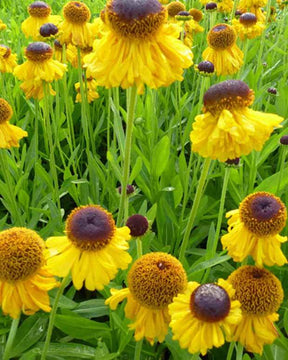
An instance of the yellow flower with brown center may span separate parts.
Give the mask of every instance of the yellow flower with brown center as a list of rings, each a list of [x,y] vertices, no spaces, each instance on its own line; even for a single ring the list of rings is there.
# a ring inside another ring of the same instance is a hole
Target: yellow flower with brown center
[[[14,71],[13,70],[17,64],[17,56],[16,54],[12,54],[11,50],[8,46],[1,44],[0,47],[0,72],[3,73],[11,73]]]
[[[47,262],[48,266],[57,276],[66,277],[71,270],[73,283],[76,289],[81,289],[85,280],[85,287],[89,290],[101,290],[106,285],[115,277],[119,269],[126,269],[132,259],[127,250],[129,249],[128,240],[130,240],[130,231],[128,227],[116,228],[115,223],[111,214],[101,207],[97,205],[79,206],[71,212],[66,221],[66,236],[61,236],[51,237],[45,242],[50,252],[50,257]]]
[[[96,80],[90,77],[89,79],[88,77],[84,83],[84,91],[87,91],[87,95],[88,103],[90,103],[99,98],[99,94],[97,91],[97,84]],[[80,88],[80,82],[77,82],[74,86],[77,93],[75,103],[82,102],[82,100]],[[87,90],[86,87],[86,82],[87,84]]]
[[[255,14],[251,13],[244,13],[238,18],[240,19],[233,19],[232,21],[232,25],[234,28],[237,34],[241,40],[249,39],[253,39],[261,35],[265,28],[265,25],[261,22],[257,21],[257,18]]]
[[[212,28],[209,32],[207,36],[208,48],[204,50],[202,56],[204,60],[207,60],[213,63],[215,67],[217,75],[228,75],[235,74],[239,70],[243,63],[244,53],[240,50],[236,44],[236,35],[235,31],[231,25],[225,24],[218,24]]]
[[[264,142],[268,139],[274,128],[281,127],[280,124],[284,119],[278,115],[272,114],[268,114],[253,110],[248,107],[253,103],[254,97],[254,92],[243,82],[239,80],[228,80],[212,86],[211,86],[204,95],[204,101],[203,114],[196,116],[190,136],[192,143],[192,150],[199,153],[201,156],[219,160],[224,162],[228,159],[234,159],[250,153],[253,149],[259,151],[262,149]]]
[[[193,354],[199,352],[204,356],[213,346],[219,347],[225,343],[225,336],[231,337],[231,326],[238,324],[241,320],[241,313],[239,301],[233,299],[235,291],[231,285],[223,279],[219,279],[217,284],[212,283],[200,285],[198,282],[189,282],[187,289],[183,294],[178,294],[169,306],[169,313],[171,317],[170,327],[172,328],[173,335],[173,339],[179,341],[181,348],[187,348],[189,352]]]
[[[40,40],[41,36],[39,32],[41,26],[46,23],[51,23],[57,26],[61,20],[61,17],[56,15],[51,15],[51,10],[50,6],[46,3],[42,1],[36,1],[28,6],[28,11],[30,16],[22,22],[21,28],[24,34],[27,38],[31,37],[34,41]]]
[[[105,21],[108,29],[101,39],[95,40],[93,53],[85,57],[88,77],[94,77],[99,85],[109,88],[120,86],[125,89],[136,85],[139,94],[144,92],[144,84],[154,89],[163,86],[168,86],[174,81],[183,79],[183,69],[187,68],[192,65],[192,52],[178,39],[182,28],[177,24],[166,24],[167,13],[165,8],[156,0],[112,0],[107,3],[105,10]]]
[[[232,285],[235,290],[235,294],[234,299],[240,301],[243,318],[240,323],[233,327],[231,340],[238,341],[249,351],[255,353],[262,354],[264,344],[270,344],[279,336],[276,328],[273,323],[278,320],[279,316],[277,312],[283,300],[283,290],[280,281],[268,270],[246,265],[239,268],[230,275],[227,281]]]
[[[16,126],[10,124],[9,121],[13,115],[13,111],[9,103],[5,100],[1,98],[0,99],[0,148],[4,148],[19,147],[19,143],[18,145],[19,140],[28,135],[27,132]]]
[[[94,31],[96,27],[89,23],[91,16],[90,10],[84,3],[77,1],[70,1],[64,6],[63,11],[64,21],[59,25],[60,33],[59,40],[61,44],[72,44],[81,48],[92,47],[95,35]]]
[[[47,312],[50,311],[48,291],[59,285],[53,276],[47,269],[45,255],[45,245],[43,240],[39,237],[37,233],[29,229],[16,227],[0,232],[0,304],[4,314],[8,314],[14,318],[19,318],[22,309],[24,314],[31,315],[41,309]]]
[[[176,295],[184,292],[187,286],[187,277],[181,263],[174,257],[168,254],[160,252],[145,254],[135,262],[128,273],[128,288],[120,290],[115,289],[111,289],[112,296],[107,299],[105,303],[109,305],[112,310],[115,310],[118,304],[127,297],[127,302],[125,306],[125,316],[133,322],[128,326],[135,331],[135,340],[138,341],[145,337],[152,346],[156,338],[159,342],[163,342],[168,331],[168,325],[170,321],[170,317],[168,313],[168,306]]]
[[[284,265],[287,261],[280,248],[282,243],[287,241],[287,237],[280,236],[279,233],[285,227],[287,218],[287,212],[284,203],[277,197],[272,194],[265,192],[257,192],[246,197],[240,204],[239,209],[228,212],[225,217],[230,217],[228,224],[228,233],[222,237],[221,241],[224,249],[228,249],[228,254],[236,261],[241,262],[250,254],[255,261],[257,266],[261,266],[265,265],[272,266],[276,264],[280,266]]]
[[[251,11],[251,8],[255,8],[259,9],[266,6],[267,2],[267,0],[240,0],[238,7],[241,9],[245,9]]]
[[[63,77],[64,73],[67,69],[66,65],[62,64],[58,61],[52,59],[53,55],[53,49],[47,44],[43,42],[36,42],[28,45],[25,51],[27,61],[24,63],[15,67],[14,74],[17,78],[23,81],[21,88],[26,93],[26,98],[32,97],[41,100],[44,96],[44,89],[43,82],[50,83]],[[55,95],[55,93],[49,85],[51,95]]]

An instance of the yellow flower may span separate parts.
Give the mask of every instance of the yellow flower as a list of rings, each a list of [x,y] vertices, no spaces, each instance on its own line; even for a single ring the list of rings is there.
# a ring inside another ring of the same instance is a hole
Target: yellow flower
[[[24,314],[31,315],[40,309],[48,312],[50,311],[48,291],[59,285],[53,276],[47,269],[45,262],[45,248],[44,241],[40,238],[36,232],[25,228],[15,228],[0,232],[0,303],[4,314],[8,314],[14,318],[19,318],[22,309]]]
[[[111,214],[101,207],[96,205],[88,205],[79,207],[73,210],[68,217],[66,223],[66,236],[61,236],[51,237],[46,241],[46,245],[49,249],[50,257],[47,262],[48,266],[57,276],[66,277],[72,269],[72,277],[73,283],[76,289],[81,289],[85,280],[85,287],[89,290],[101,290],[115,277],[119,269],[126,269],[133,258],[127,253],[129,246],[127,242],[130,238],[130,231],[128,227],[116,228],[115,223]]]
[[[217,5],[217,10],[222,13],[230,13],[232,11],[233,7],[233,0],[223,0],[221,1],[216,1]]]
[[[225,216],[231,217],[228,222],[228,233],[222,237],[221,241],[224,249],[228,249],[228,253],[235,261],[240,262],[244,260],[250,254],[255,261],[257,266],[267,265],[272,266],[276,264],[280,266],[284,265],[287,261],[280,248],[282,243],[287,241],[287,237],[280,236],[279,233],[286,225],[287,215],[286,207],[280,199],[272,194],[265,192],[257,192],[246,197],[241,203],[238,210],[229,211]]]
[[[188,287],[184,294],[180,294],[173,299],[173,303],[169,305],[169,313],[171,316],[170,328],[171,326],[173,334],[173,339],[179,341],[181,348],[187,348],[189,352],[193,354],[199,352],[204,356],[213,346],[219,347],[225,343],[225,336],[231,337],[231,326],[238,324],[241,320],[240,302],[232,299],[236,292],[229,283],[223,279],[219,279],[217,284],[210,283],[201,285],[196,282],[189,282]]]
[[[95,29],[95,25],[93,25],[89,22],[91,15],[89,8],[85,4],[78,1],[70,1],[64,6],[63,11],[64,21],[59,25],[60,31],[59,41],[63,44],[65,43],[66,45],[71,44],[83,48],[92,46],[95,35],[94,33]]]
[[[29,44],[25,51],[25,54],[27,58],[26,62],[15,67],[14,74],[20,80],[24,81],[20,87],[25,93],[27,98],[32,97],[41,100],[44,95],[43,82],[50,83],[63,77],[64,73],[66,70],[67,66],[57,61],[52,59],[53,51],[49,45],[43,42],[37,42]],[[55,93],[49,85],[51,95],[55,95]]]
[[[237,19],[233,19],[232,21],[232,25],[234,28],[237,34],[241,40],[249,39],[253,39],[261,35],[264,29],[265,29],[265,25],[257,20],[257,18],[255,14],[251,13],[245,13],[240,16],[239,20]]]
[[[196,116],[190,136],[192,143],[192,150],[199,153],[202,157],[208,157],[222,161],[229,159],[234,159],[243,155],[248,155],[253,149],[260,151],[264,143],[269,137],[275,127],[282,127],[279,125],[284,119],[276,114],[267,114],[247,108],[253,103],[254,97],[254,92],[243,82],[239,80],[228,80],[212,86],[204,95],[204,114]]]
[[[0,31],[5,30],[7,28],[6,23],[5,25],[1,19],[0,20]]]
[[[112,296],[107,299],[105,303],[109,305],[112,310],[115,310],[118,304],[126,298],[127,302],[125,306],[125,316],[133,322],[128,326],[135,331],[135,340],[138,341],[144,337],[153,345],[156,337],[159,342],[163,342],[168,331],[168,325],[170,321],[170,317],[168,313],[168,306],[172,301],[174,296],[185,291],[187,284],[187,279],[186,274],[180,262],[172,256],[161,252],[156,252],[144,255],[135,262],[128,273],[128,288],[120,290],[115,289],[111,289]]]
[[[34,41],[40,40],[42,38],[39,32],[41,26],[46,23],[52,23],[57,26],[61,20],[61,17],[56,15],[51,15],[51,10],[50,6],[46,3],[42,1],[36,1],[29,5],[28,10],[30,16],[22,22],[21,28],[26,38],[32,37]]]
[[[151,88],[158,88],[162,86],[168,86],[176,80],[182,80],[183,69],[192,65],[192,52],[178,39],[182,28],[176,24],[166,24],[167,10],[156,0],[143,0],[139,2],[127,0],[114,0],[108,2],[105,10],[106,24],[110,28],[101,39],[95,40],[93,53],[85,57],[88,77],[92,76],[96,79],[98,84],[107,88],[120,86],[125,89],[136,85],[139,94],[144,92],[144,83]]]
[[[214,64],[217,75],[228,75],[235,74],[239,70],[243,63],[244,53],[240,50],[236,44],[236,34],[234,29],[230,25],[226,24],[218,24],[212,28],[209,32],[207,36],[208,48],[204,50],[202,56],[204,60],[208,60]]]
[[[90,103],[99,98],[99,95],[97,91],[97,84],[96,80],[90,77],[86,79],[87,85],[87,90],[85,88],[86,83],[84,81],[84,91],[87,91],[87,94],[88,103]],[[76,98],[76,103],[81,102],[82,102],[82,99],[80,91],[80,82],[78,82],[74,85],[77,93]]]
[[[260,10],[261,7],[265,7],[267,3],[267,0],[240,0],[238,7],[241,9],[245,9],[251,11],[251,8],[256,8]]]
[[[277,330],[274,325],[274,321],[278,320],[279,316],[276,312],[279,308],[283,300],[283,290],[280,281],[271,273],[267,269],[262,269],[252,266],[241,266],[229,276],[227,281],[232,285],[236,292],[235,293],[234,299],[239,300],[241,304],[242,316],[241,322],[232,328],[232,336],[231,340],[238,341],[250,352],[262,354],[264,344],[270,344],[279,336]]]
[[[13,111],[11,107],[7,101],[1,98],[0,99],[0,148],[4,148],[19,147],[18,141],[24,137],[28,136],[27,132],[16,126],[9,124],[9,120],[11,119],[13,112]]]
[[[14,68],[17,64],[17,55],[11,53],[11,49],[7,46],[2,44],[0,46],[0,72],[3,73],[12,73]]]
[[[67,47],[66,52],[66,57],[67,61],[69,61],[73,67],[77,68],[78,66],[78,54],[77,47],[71,44],[70,43]],[[81,66],[83,66],[83,62],[84,57],[92,52],[93,48],[91,47],[87,47],[85,48],[81,48],[80,52],[81,56]]]

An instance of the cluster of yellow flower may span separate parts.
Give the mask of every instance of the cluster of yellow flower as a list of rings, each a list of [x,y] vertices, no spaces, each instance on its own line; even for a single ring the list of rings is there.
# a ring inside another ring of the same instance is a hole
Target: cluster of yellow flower
[[[113,289],[106,303],[114,310],[126,297],[125,316],[133,322],[128,326],[134,330],[136,342],[145,337],[152,345],[155,340],[164,341],[170,324],[175,339],[190,352],[205,354],[209,348],[221,346],[226,341],[239,341],[249,351],[261,353],[264,344],[273,342],[278,335],[273,323],[279,318],[277,312],[283,299],[283,292],[280,281],[262,265],[285,265],[287,261],[279,246],[288,239],[279,235],[286,223],[286,208],[280,199],[268,193],[262,192],[247,196],[240,205],[239,210],[228,211],[229,223],[228,233],[221,238],[223,247],[235,261],[242,261],[250,254],[255,261],[255,266],[242,265],[226,279],[220,279],[215,283],[201,284],[189,281],[181,263],[171,255],[159,252],[144,255],[133,264],[128,274],[128,287],[120,290]],[[25,54],[27,61],[17,66],[16,57],[6,45],[0,45],[0,72],[13,72],[22,82],[21,87],[28,98],[43,99],[47,88],[54,95],[51,83],[63,77],[68,65],[61,62],[69,58],[72,64],[86,71],[88,102],[98,98],[97,86],[130,88],[135,86],[139,94],[144,93],[144,86],[154,89],[183,80],[183,71],[193,65],[191,48],[194,34],[204,30],[199,23],[203,15],[196,9],[186,10],[182,3],[174,2],[165,7],[156,0],[109,0],[100,17],[90,24],[90,11],[84,3],[73,0],[63,7],[64,21],[61,17],[51,15],[51,9],[45,2],[37,1],[28,7],[30,17],[21,24],[24,34],[35,41],[26,47]],[[129,254],[130,227],[117,228],[111,214],[96,204],[75,208],[67,218],[65,236],[50,237],[45,243],[34,231],[23,228],[11,228],[0,233],[0,303],[4,314],[18,318],[22,310],[25,314],[32,314],[40,309],[50,311],[47,291],[59,285],[53,276],[66,277],[71,273],[74,287],[79,290],[83,285],[89,290],[100,290],[115,277],[119,269],[126,269],[132,260]],[[254,92],[241,80],[227,80],[210,87],[204,95],[203,114],[196,116],[191,134],[192,150],[204,157],[224,161],[248,154],[253,150],[261,150],[264,143],[283,120],[281,116],[254,111],[248,107],[254,102]],[[214,64],[217,75],[235,74],[243,64],[243,52],[236,46],[236,31],[242,39],[260,35],[264,28],[259,19],[259,7],[263,6],[263,1],[241,0],[239,7],[254,13],[245,13],[231,25],[223,23],[213,26],[207,35],[208,47],[203,53],[203,59]],[[15,146],[28,133],[8,123],[13,113],[11,107],[4,99],[0,99],[0,148]],[[232,12],[231,0],[218,2],[220,11]],[[56,34],[55,51],[44,39]],[[76,83],[77,101],[81,101],[80,83]]]

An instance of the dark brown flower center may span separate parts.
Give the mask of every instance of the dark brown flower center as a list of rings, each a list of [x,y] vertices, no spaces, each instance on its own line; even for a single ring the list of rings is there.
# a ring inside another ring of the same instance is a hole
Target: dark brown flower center
[[[144,38],[153,35],[165,21],[166,17],[166,9],[156,0],[114,0],[107,4],[105,11],[105,15],[112,29],[119,35],[130,38]]]
[[[230,110],[241,107],[246,107],[252,104],[254,97],[254,93],[243,81],[237,80],[227,80],[225,81],[214,85],[209,88],[204,95],[204,111],[216,112],[225,109]]]
[[[226,24],[218,24],[211,29],[208,34],[207,39],[209,46],[217,50],[223,50],[228,48],[232,46],[236,41],[236,34],[233,28],[230,26]]]
[[[231,304],[230,299],[225,289],[218,285],[210,283],[201,285],[192,292],[190,299],[190,308],[192,313],[200,320],[207,322],[216,322],[224,319],[228,314],[230,310]]]
[[[252,194],[245,198],[240,205],[239,209],[240,215],[241,220],[249,230],[259,236],[274,235],[278,233],[283,229],[286,224],[287,214],[286,208],[282,201],[277,197],[272,194],[264,192],[258,192],[253,194]]]
[[[49,16],[51,12],[51,10],[50,6],[46,3],[42,1],[35,1],[35,2],[29,5],[28,10],[29,14],[33,17],[44,18]]]
[[[239,21],[240,23],[246,26],[251,26],[256,24],[257,22],[257,18],[255,14],[251,13],[245,13],[240,16]]]
[[[42,62],[51,59],[53,55],[53,49],[47,43],[41,42],[35,42],[28,45],[25,51],[25,54],[28,60],[29,60],[37,62]]]
[[[71,1],[64,6],[63,11],[64,18],[69,22],[77,24],[83,24],[89,21],[91,16],[91,14],[89,8],[83,3],[76,1]]]
[[[69,239],[74,245],[82,250],[93,251],[100,250],[109,244],[113,237],[116,229],[112,215],[99,206],[94,205],[75,208],[66,220],[66,232]]]
[[[0,124],[5,123],[3,122],[9,121],[9,120],[12,116],[13,112],[11,107],[9,103],[5,100],[1,98],[0,99]]]

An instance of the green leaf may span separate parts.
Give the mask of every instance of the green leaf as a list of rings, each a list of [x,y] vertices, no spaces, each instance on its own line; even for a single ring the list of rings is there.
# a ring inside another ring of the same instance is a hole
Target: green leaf
[[[107,305],[105,305],[105,300],[103,299],[91,299],[93,300],[84,301],[79,304],[77,308],[73,310],[73,312],[83,317],[88,318],[95,318],[103,316],[109,315],[109,309]]]
[[[48,322],[48,318],[47,315],[42,315],[36,314],[29,317],[22,323],[17,332],[14,342],[13,349],[11,353],[11,357],[18,356],[24,352],[37,342],[42,337],[45,332],[46,327]]]
[[[112,330],[104,323],[102,323],[83,318],[75,314],[76,315],[56,315],[55,326],[60,330],[66,334],[74,338],[85,340],[90,339],[96,339],[99,337],[109,337],[109,332]]]
[[[152,156],[151,167],[151,172],[153,176],[158,177],[163,173],[167,165],[169,159],[170,151],[170,141],[168,136],[164,136],[156,145],[153,150]]]

